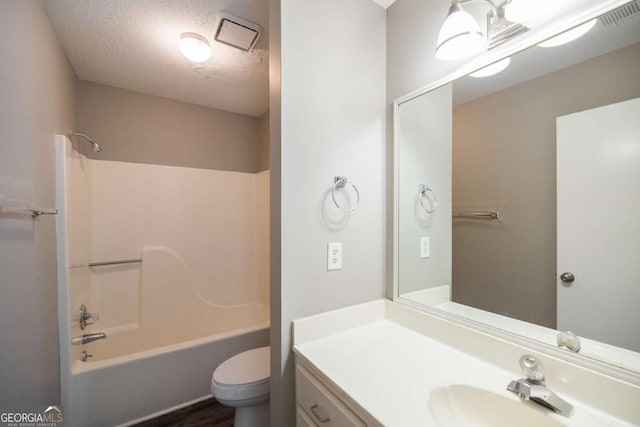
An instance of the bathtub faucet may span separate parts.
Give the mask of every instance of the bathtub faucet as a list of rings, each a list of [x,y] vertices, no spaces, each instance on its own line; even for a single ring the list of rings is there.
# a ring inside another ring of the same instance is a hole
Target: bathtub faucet
[[[72,338],[72,344],[76,345],[81,344],[87,344],[94,341],[102,339],[106,339],[107,337],[105,333],[92,333],[90,334],[84,334],[84,335]]]

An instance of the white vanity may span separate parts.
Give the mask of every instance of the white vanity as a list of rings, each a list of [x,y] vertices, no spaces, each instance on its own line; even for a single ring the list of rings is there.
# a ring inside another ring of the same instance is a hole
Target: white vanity
[[[634,384],[533,350],[388,300],[381,300],[297,320],[294,324],[294,350],[296,357],[296,413],[298,426],[445,426],[449,427],[475,425],[562,426],[640,426],[640,383]],[[573,415],[566,417],[533,402],[523,400],[506,389],[508,382],[523,377],[517,362],[521,355],[531,353],[541,360],[546,370],[547,387],[575,407]]]

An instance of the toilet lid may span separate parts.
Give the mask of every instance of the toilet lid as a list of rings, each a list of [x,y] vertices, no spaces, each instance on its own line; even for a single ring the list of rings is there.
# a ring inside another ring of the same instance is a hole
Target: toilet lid
[[[270,347],[260,347],[262,348],[253,349],[236,355],[228,359],[216,368],[213,375],[213,380],[217,383],[223,385],[246,385],[269,380],[270,376]]]

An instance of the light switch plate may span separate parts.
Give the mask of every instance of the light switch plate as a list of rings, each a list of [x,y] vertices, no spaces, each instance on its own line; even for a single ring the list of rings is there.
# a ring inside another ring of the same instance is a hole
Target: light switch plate
[[[431,257],[430,256],[430,237],[426,236],[420,238],[420,258],[422,259]]]
[[[342,242],[334,242],[332,243],[328,243],[327,250],[327,270],[338,270],[342,268]]]

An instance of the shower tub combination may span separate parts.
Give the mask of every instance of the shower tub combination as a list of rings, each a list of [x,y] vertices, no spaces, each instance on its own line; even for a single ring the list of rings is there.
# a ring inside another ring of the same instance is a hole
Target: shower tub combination
[[[129,425],[209,397],[211,373],[224,360],[242,351],[268,345],[268,236],[259,230],[268,223],[266,191],[269,174],[245,174],[90,160],[76,152],[66,136],[56,136],[56,201],[59,211],[56,221],[58,265],[62,400],[66,424],[76,426]],[[100,317],[81,330],[79,308],[83,304],[91,312],[100,312]],[[137,223],[128,220],[147,208],[155,213],[154,204],[164,206],[165,217],[160,218],[154,213]],[[105,333],[108,338],[81,345],[71,345],[72,339],[93,333]],[[213,212],[218,204],[228,211],[229,204],[216,203],[216,197],[234,197],[239,206],[235,212]],[[136,262],[90,266],[89,262],[114,260],[136,258]],[[216,179],[229,185],[230,179],[238,181],[222,191],[214,183]],[[193,220],[204,202],[207,219],[204,215]],[[219,223],[227,230],[228,237],[211,223]],[[179,190],[180,183],[190,189],[191,196]],[[160,184],[161,192],[148,187],[149,183]],[[195,224],[203,224],[203,229],[190,230]],[[237,262],[224,257],[245,258]],[[127,189],[112,189],[126,184]],[[209,228],[215,236],[206,235]],[[177,194],[180,200],[170,200]]]

